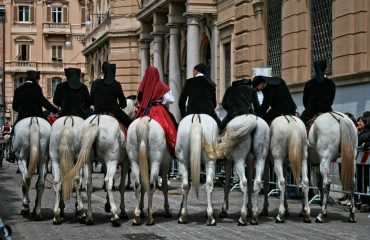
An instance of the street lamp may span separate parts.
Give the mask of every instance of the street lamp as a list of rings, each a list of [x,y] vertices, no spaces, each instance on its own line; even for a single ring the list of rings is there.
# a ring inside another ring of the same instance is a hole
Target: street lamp
[[[72,43],[70,37],[70,35],[68,35],[66,36],[65,47],[67,47],[67,48],[71,47]]]
[[[101,22],[107,18],[108,18],[109,14],[108,12],[106,13],[97,13],[95,14],[93,13],[86,17],[85,23],[85,27],[87,28],[91,28],[92,24],[92,21],[90,16],[97,16],[97,17],[99,21],[100,22]]]

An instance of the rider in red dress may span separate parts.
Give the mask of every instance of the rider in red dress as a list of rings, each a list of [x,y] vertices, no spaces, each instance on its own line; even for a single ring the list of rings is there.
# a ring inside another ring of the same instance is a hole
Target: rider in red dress
[[[161,82],[159,73],[156,67],[148,67],[140,84],[138,91],[138,101],[140,105],[138,110],[137,117],[149,116],[155,120],[160,124],[163,129],[165,133],[167,145],[169,149],[171,156],[174,157],[175,155],[175,148],[176,138],[177,132],[176,127],[171,114],[164,105],[168,103],[172,103],[174,101],[172,93],[167,85]]]

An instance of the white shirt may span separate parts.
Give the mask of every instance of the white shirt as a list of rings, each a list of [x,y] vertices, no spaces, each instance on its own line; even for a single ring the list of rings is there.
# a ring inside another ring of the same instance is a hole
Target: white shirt
[[[174,97],[171,91],[171,90],[169,91],[165,94],[164,94],[162,102],[163,105],[168,104],[172,104],[174,101]]]

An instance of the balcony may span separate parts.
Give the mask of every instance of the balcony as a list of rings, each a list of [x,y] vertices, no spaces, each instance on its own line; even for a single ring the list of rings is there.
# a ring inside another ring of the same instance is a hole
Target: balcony
[[[70,23],[43,23],[43,34],[47,36],[48,35],[70,35],[71,33],[71,27]]]

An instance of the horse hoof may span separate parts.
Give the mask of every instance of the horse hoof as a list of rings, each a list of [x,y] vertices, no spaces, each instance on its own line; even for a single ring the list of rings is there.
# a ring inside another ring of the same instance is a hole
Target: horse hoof
[[[221,211],[219,214],[219,218],[227,218],[228,216],[227,212]]]
[[[149,222],[146,222],[146,225],[149,226],[154,226],[155,224],[155,222],[153,221]]]
[[[187,224],[187,221],[178,219],[177,223],[178,221],[178,224]]]
[[[253,225],[258,225],[259,224],[257,220],[250,220],[250,224]]]
[[[106,213],[110,213],[110,204],[109,203],[105,203],[105,211]]]
[[[43,215],[41,214],[33,214],[33,217],[35,221],[43,221]]]
[[[62,223],[60,219],[58,219],[58,220],[54,218],[53,220],[53,224],[56,225],[61,225]]]
[[[141,224],[141,222],[137,222],[133,221],[132,224],[132,226],[140,226]]]
[[[212,220],[212,222],[207,222],[207,226],[216,226],[217,225],[215,220]]]
[[[84,217],[77,217],[79,223],[82,224],[87,224],[86,220],[86,216]]]
[[[358,220],[354,217],[349,217],[348,220],[349,223],[356,223],[357,221]]]
[[[119,220],[120,219],[113,219],[115,220],[111,220],[112,225],[113,227],[117,227],[121,226],[121,224]]]
[[[238,226],[245,226],[248,224],[245,222],[241,222],[239,219],[238,222]]]
[[[21,210],[21,214],[24,218],[28,218],[30,215],[30,210],[28,209],[24,209],[26,210]]]
[[[86,218],[86,225],[94,225],[94,221],[93,218]]]
[[[311,218],[309,217],[305,217],[303,222],[306,223],[311,223]]]
[[[324,222],[323,219],[322,219],[318,217],[317,217],[315,221],[315,223],[323,223]]]
[[[282,218],[279,216],[278,216],[275,218],[275,222],[278,223],[284,223],[285,222],[284,218]]]
[[[128,216],[126,212],[121,212],[119,216],[120,216],[120,219],[128,219]]]

